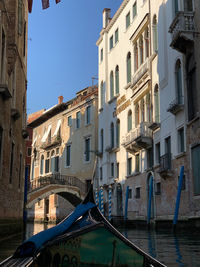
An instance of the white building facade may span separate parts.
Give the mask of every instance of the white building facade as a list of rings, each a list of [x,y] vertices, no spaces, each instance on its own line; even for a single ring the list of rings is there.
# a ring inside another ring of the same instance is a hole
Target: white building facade
[[[183,65],[183,55],[170,47],[171,35],[168,31],[175,15],[176,2],[170,1],[124,0],[111,20],[110,15],[110,9],[103,9],[103,28],[97,43],[99,50],[99,158],[98,166],[99,170],[99,186],[104,189],[104,202],[108,203],[108,190],[112,187],[112,216],[124,216],[126,207],[129,220],[148,220],[149,204],[151,207],[150,220],[172,220],[174,215],[180,167],[186,164],[186,120],[184,95],[185,77]],[[184,219],[189,213],[189,183],[185,172],[183,181],[182,200],[180,204],[179,216]],[[152,179],[153,191],[150,201],[150,183]],[[126,194],[129,200],[126,205]]]

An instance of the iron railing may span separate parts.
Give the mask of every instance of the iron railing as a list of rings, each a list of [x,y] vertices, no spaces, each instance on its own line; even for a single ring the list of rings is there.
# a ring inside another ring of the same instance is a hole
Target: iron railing
[[[48,185],[56,184],[60,185],[73,186],[78,187],[84,194],[86,191],[86,186],[85,182],[81,181],[79,178],[72,176],[61,175],[60,173],[56,173],[48,175],[37,177],[38,178],[34,178],[34,180],[30,181],[28,189],[29,193],[33,191],[37,190]]]
[[[160,171],[164,171],[171,170],[171,153],[167,153],[163,155],[160,157]]]

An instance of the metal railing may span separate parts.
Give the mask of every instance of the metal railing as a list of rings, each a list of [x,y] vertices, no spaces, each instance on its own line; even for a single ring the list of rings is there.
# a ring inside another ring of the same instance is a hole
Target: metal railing
[[[71,176],[62,175],[59,173],[53,173],[55,174],[45,175],[47,176],[42,176],[35,178],[29,184],[28,191],[29,193],[33,191],[37,190],[48,185],[56,184],[60,185],[73,186],[78,187],[84,194],[86,191],[86,186],[85,182],[81,181],[79,178]]]
[[[194,22],[194,12],[187,12],[181,11],[177,13],[176,16],[173,21],[169,29],[169,32],[172,33],[172,38],[174,39],[179,32],[184,32],[193,33],[195,29]]]
[[[126,136],[123,137],[122,142],[123,145],[126,145],[132,142],[136,139],[141,136],[142,137],[147,137],[152,138],[152,130],[150,129],[149,128],[150,123],[148,122],[141,122],[137,128],[135,128],[129,132]]]
[[[171,170],[171,153],[167,153],[163,155],[160,157],[160,171],[164,171]]]

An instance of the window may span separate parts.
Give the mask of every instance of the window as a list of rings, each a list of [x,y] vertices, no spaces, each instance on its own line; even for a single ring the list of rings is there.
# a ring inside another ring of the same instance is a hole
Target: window
[[[2,34],[1,49],[1,81],[3,84],[4,80],[4,74],[5,66],[4,62],[5,58],[6,49],[5,34],[3,28],[2,30]]]
[[[102,80],[100,87],[100,97],[101,107],[103,107],[104,101],[104,85]]]
[[[67,145],[66,148],[66,165],[68,168],[71,164],[71,145]]]
[[[139,106],[138,102],[135,106],[135,126],[137,127],[140,121],[139,107]]]
[[[110,130],[110,140],[111,148],[114,148],[114,125],[115,124],[111,123]]]
[[[110,51],[113,47],[113,34],[110,38]]]
[[[103,129],[101,129],[100,136],[100,145],[101,149],[100,147],[100,152],[103,153],[104,147],[104,138]]]
[[[116,165],[116,177],[119,178],[119,161]]]
[[[136,187],[136,193],[135,198],[138,199],[140,198],[140,187]]]
[[[132,189],[129,188],[128,191],[128,199],[132,199]]]
[[[119,94],[119,68],[120,67],[116,66],[115,73],[115,91],[116,95]]]
[[[196,145],[198,146],[193,147],[191,152],[192,156],[192,163],[193,179],[193,185],[194,195],[200,195],[200,167],[199,169],[200,161],[200,145]]]
[[[162,183],[158,182],[156,184],[156,190],[155,194],[157,195],[161,195],[161,184]]]
[[[14,156],[14,149],[15,145],[12,141],[11,147],[10,162],[10,174],[9,183],[12,183],[13,170]]]
[[[158,39],[157,24],[157,19],[156,15],[154,15],[153,20],[152,26],[153,36],[153,50],[156,54],[158,50]]]
[[[174,10],[175,14],[177,14],[179,10],[179,7],[178,0],[174,0],[173,3],[174,1]]]
[[[192,2],[194,1],[190,0],[184,0],[184,11],[188,12],[186,11],[192,12],[193,10],[193,3]]]
[[[128,158],[127,163],[127,174],[128,176],[132,174],[132,158]]]
[[[116,146],[119,147],[120,141],[120,120],[118,119],[116,123]]]
[[[118,31],[118,27],[115,32],[115,44],[118,42],[119,38]]]
[[[184,128],[182,128],[178,130],[178,152],[180,153],[185,151],[184,140]]]
[[[166,138],[165,141],[165,162],[164,162],[166,170],[167,169],[171,169],[171,138],[170,136]]]
[[[137,42],[134,46],[134,71],[136,72],[138,68],[138,49]]]
[[[111,177],[114,177],[114,163],[111,163]]]
[[[133,5],[133,20],[137,14],[137,1],[135,1],[135,3]]]
[[[88,162],[90,161],[90,138],[86,138],[85,141],[85,161]]]
[[[140,56],[140,65],[143,63],[144,59],[144,54],[143,56],[144,53],[143,48],[144,50],[143,45],[143,38],[141,35],[139,42]]]
[[[100,54],[101,63],[103,60],[103,49],[102,47]]]
[[[140,158],[139,154],[136,154],[135,157],[135,171],[137,174],[140,170]]]
[[[182,184],[181,190],[185,190],[186,188],[186,186],[185,175],[183,175]],[[180,176],[178,176],[178,184],[179,182]]]
[[[22,155],[20,152],[20,156],[19,169],[19,174],[18,187],[19,189],[21,186],[21,178],[23,166],[22,165],[23,161],[22,160]]]
[[[28,147],[27,150],[27,156],[30,157],[31,157],[32,152],[32,148],[30,147]]]
[[[159,123],[160,121],[160,110],[159,97],[159,93],[158,86],[156,83],[154,90],[154,104],[155,118],[155,122]]]
[[[128,130],[127,128],[128,132],[132,130],[132,112],[133,111],[129,110],[128,115],[128,121],[127,119],[128,123],[127,122],[128,126]]]
[[[54,165],[54,170],[55,172],[59,172],[59,156],[55,156],[57,157],[54,157],[55,164]]]
[[[160,142],[155,145],[155,150],[156,164],[160,164]]]
[[[55,171],[55,153],[54,149],[51,153],[51,172],[54,173]]]
[[[127,83],[130,83],[131,81],[131,54],[130,51],[127,55],[127,63],[126,61],[127,65]]]
[[[81,127],[80,126],[81,115],[80,111],[76,113],[76,127],[77,129]]]
[[[129,27],[130,23],[130,11],[126,16],[126,29]]]
[[[18,34],[21,35],[22,35],[22,27],[23,23],[22,18],[22,0],[18,0]]]
[[[111,71],[110,74],[110,98],[111,100],[114,96],[114,82],[113,71]]]
[[[44,169],[44,155],[42,155],[40,161],[40,174],[43,175]]]
[[[100,168],[100,172],[99,177],[100,175],[100,180],[104,179],[103,178],[103,171],[101,166]]]
[[[147,27],[145,31],[145,57],[148,58],[149,56],[149,28]]]
[[[147,168],[152,168],[153,166],[153,150],[154,149],[150,148],[148,149],[147,150]]]
[[[147,121],[150,122],[151,120],[151,99],[150,94],[149,92],[146,96],[146,103],[147,117]]]
[[[3,129],[4,128],[0,127],[0,175],[1,177],[2,163],[2,152],[3,148],[2,150],[3,144]]]
[[[145,120],[145,106],[144,99],[142,99],[140,104],[141,112],[141,122],[144,122]]]
[[[182,93],[182,77],[181,68],[181,64],[180,60],[177,60],[175,68],[175,85],[176,91],[177,103],[179,104],[183,104]]]
[[[47,158],[45,161],[45,173],[49,173],[50,165],[50,160],[48,155]]]
[[[68,126],[71,127],[72,125],[72,116],[69,116],[68,119]]]
[[[86,111],[86,125],[90,124],[91,122],[91,106],[87,106]]]

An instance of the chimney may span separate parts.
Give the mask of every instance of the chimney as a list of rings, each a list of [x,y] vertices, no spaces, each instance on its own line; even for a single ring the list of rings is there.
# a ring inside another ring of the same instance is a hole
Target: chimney
[[[58,104],[62,104],[63,102],[63,96],[59,96],[58,99]]]
[[[112,9],[106,8],[103,10],[103,28],[106,28],[111,18],[110,16],[111,10]]]

